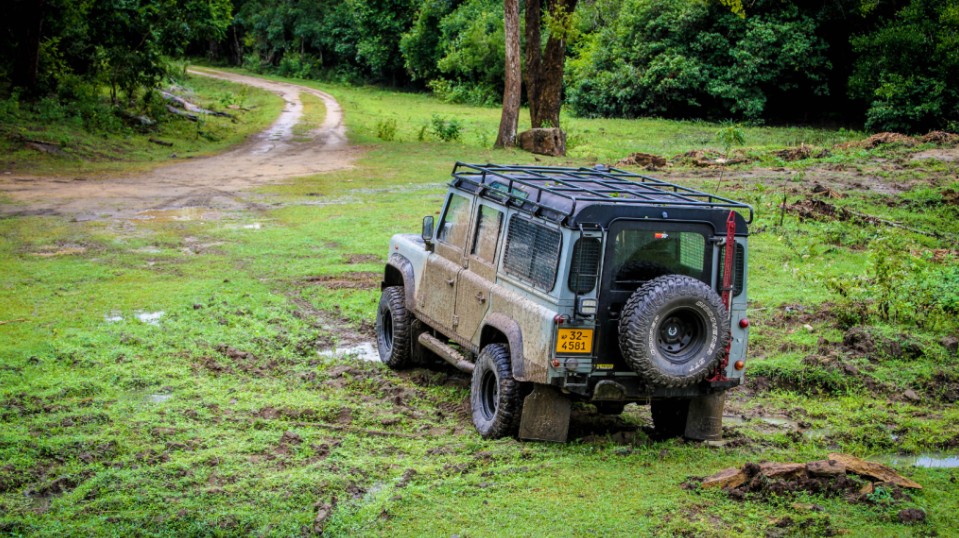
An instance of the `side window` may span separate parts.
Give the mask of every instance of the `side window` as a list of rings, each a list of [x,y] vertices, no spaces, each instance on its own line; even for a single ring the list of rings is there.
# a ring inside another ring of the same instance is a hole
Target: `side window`
[[[530,283],[535,287],[549,292],[554,286],[562,241],[560,232],[521,218],[514,216],[510,218],[504,261],[504,269],[508,273]]]
[[[437,240],[457,247],[461,249],[465,247],[466,240],[468,235],[470,212],[470,203],[468,199],[462,196],[452,193],[447,210],[439,227],[437,235]]]
[[[471,254],[487,262],[493,262],[495,257],[497,247],[503,220],[503,214],[496,209],[482,204],[479,209],[478,220],[474,239]]]
[[[568,283],[569,289],[575,293],[588,293],[593,290],[595,286],[601,253],[601,239],[585,237],[577,240],[574,246]]]

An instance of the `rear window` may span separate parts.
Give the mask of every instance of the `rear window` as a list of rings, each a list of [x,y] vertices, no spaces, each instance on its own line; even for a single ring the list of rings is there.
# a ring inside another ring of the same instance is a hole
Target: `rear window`
[[[505,272],[542,290],[549,291],[554,287],[562,242],[562,237],[559,231],[524,219],[515,215],[510,218],[505,250],[504,265]]]
[[[706,238],[702,234],[695,232],[686,232],[639,230],[623,230],[617,234],[614,244],[614,286],[621,288],[634,288],[637,283],[668,274],[680,274],[706,281]]]

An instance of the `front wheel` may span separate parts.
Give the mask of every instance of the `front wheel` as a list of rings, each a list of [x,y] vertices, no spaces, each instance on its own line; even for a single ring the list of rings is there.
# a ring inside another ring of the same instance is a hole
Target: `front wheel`
[[[393,286],[383,289],[377,313],[375,328],[378,351],[382,362],[392,369],[399,370],[409,366],[411,354],[411,317],[405,305],[405,294],[403,286]]]
[[[520,411],[520,384],[512,377],[510,353],[506,344],[494,343],[483,348],[476,360],[472,376],[470,399],[474,426],[482,437],[490,439],[513,435],[518,427]]]

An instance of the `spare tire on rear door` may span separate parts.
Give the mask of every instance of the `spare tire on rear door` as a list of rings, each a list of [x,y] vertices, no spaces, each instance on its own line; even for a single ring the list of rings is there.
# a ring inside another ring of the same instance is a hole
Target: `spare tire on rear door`
[[[633,370],[655,385],[681,387],[699,382],[710,373],[725,350],[725,344],[729,334],[728,313],[719,296],[705,283],[687,276],[672,274],[652,279],[635,291],[623,308],[619,325],[619,342],[623,357]]]

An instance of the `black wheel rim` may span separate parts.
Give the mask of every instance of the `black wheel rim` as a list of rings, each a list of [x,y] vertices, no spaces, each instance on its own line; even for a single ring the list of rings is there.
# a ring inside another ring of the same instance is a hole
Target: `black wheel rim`
[[[657,346],[660,353],[671,362],[679,364],[687,362],[697,356],[703,349],[706,338],[706,325],[705,321],[700,313],[690,308],[678,308],[665,315],[657,330]]]
[[[481,382],[480,405],[483,417],[487,420],[492,420],[497,412],[498,402],[499,385],[493,372],[488,371],[483,374]]]

